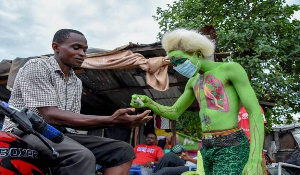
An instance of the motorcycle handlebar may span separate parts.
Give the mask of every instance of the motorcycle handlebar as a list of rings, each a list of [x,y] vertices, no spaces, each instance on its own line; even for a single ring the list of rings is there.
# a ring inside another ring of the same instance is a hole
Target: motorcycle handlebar
[[[10,118],[16,123],[18,124],[18,128],[25,132],[26,133],[30,133],[35,135],[39,137],[45,144],[48,147],[53,151],[54,156],[58,156],[58,153],[54,151],[54,150],[45,139],[44,139],[40,136],[42,135],[48,139],[55,143],[59,143],[63,141],[64,137],[63,133],[62,133],[58,130],[49,124],[39,116],[32,112],[26,108],[19,110],[5,102],[0,100],[0,113],[1,113]]]

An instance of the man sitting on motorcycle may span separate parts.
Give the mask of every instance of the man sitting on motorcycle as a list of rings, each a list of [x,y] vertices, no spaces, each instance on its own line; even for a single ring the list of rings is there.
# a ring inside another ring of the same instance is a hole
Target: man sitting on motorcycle
[[[135,155],[132,146],[125,142],[97,136],[86,135],[85,129],[113,126],[128,126],[133,127],[141,125],[151,119],[148,115],[151,110],[146,110],[142,114],[132,115],[127,114],[135,112],[135,108],[120,109],[110,116],[104,116],[86,115],[80,114],[81,103],[82,83],[80,79],[74,74],[73,67],[80,67],[86,57],[86,51],[88,47],[87,41],[85,37],[81,32],[70,29],[61,29],[55,33],[52,44],[54,55],[47,59],[39,58],[29,60],[19,71],[14,83],[9,102],[10,105],[20,109],[25,107],[41,116],[50,124],[58,127],[65,135],[64,140],[58,144],[49,141],[51,146],[59,153],[59,157],[56,158],[52,156],[52,152],[36,136],[29,134],[21,136],[28,143],[32,144],[36,150],[40,152],[51,168],[53,174],[69,175],[94,175],[95,171],[96,163],[106,168],[104,174],[109,175],[128,174],[130,168]],[[6,117],[3,128],[4,131],[13,132],[17,130],[16,125]]]

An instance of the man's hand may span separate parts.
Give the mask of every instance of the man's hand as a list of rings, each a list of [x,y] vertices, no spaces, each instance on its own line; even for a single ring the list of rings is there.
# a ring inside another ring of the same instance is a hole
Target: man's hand
[[[132,95],[131,103],[130,104],[132,107],[139,108],[145,107],[145,103],[149,102],[149,97],[145,95],[141,95],[136,94]]]
[[[189,153],[183,153],[185,152],[181,153],[181,158],[186,161],[190,161],[194,159],[187,154]]]
[[[112,124],[118,126],[127,126],[131,128],[133,128],[141,125],[147,122],[151,119],[152,119],[152,116],[148,116],[148,115],[151,111],[152,110],[147,110],[140,114],[134,115],[130,115],[127,113],[131,113],[135,112],[135,108],[123,108],[125,109],[120,109],[115,112],[112,116]]]
[[[154,164],[154,162],[152,161],[150,161],[146,163],[142,166],[149,168],[153,168],[152,167]]]

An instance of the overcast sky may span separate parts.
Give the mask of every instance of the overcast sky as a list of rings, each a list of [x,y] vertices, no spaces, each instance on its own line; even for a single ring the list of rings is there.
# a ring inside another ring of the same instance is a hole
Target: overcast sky
[[[148,44],[156,42],[159,29],[157,22],[152,17],[156,12],[157,6],[166,9],[168,4],[172,4],[173,0],[0,0],[0,60],[7,59],[11,60],[17,57],[25,57],[36,56],[53,53],[51,47],[51,43],[54,33],[61,28],[69,28],[76,29],[82,32],[87,38],[89,47],[107,49],[113,49],[120,46],[128,44],[130,42],[142,44]],[[287,0],[288,4],[298,3],[297,0]],[[296,17],[300,19],[298,12]]]

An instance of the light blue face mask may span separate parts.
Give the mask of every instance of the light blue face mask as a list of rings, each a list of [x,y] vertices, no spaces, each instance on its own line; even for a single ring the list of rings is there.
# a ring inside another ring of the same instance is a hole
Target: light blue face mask
[[[188,78],[191,78],[194,74],[195,76],[196,70],[197,72],[198,67],[193,64],[192,64],[190,60],[186,60],[185,62],[175,67],[172,68],[182,75]]]

